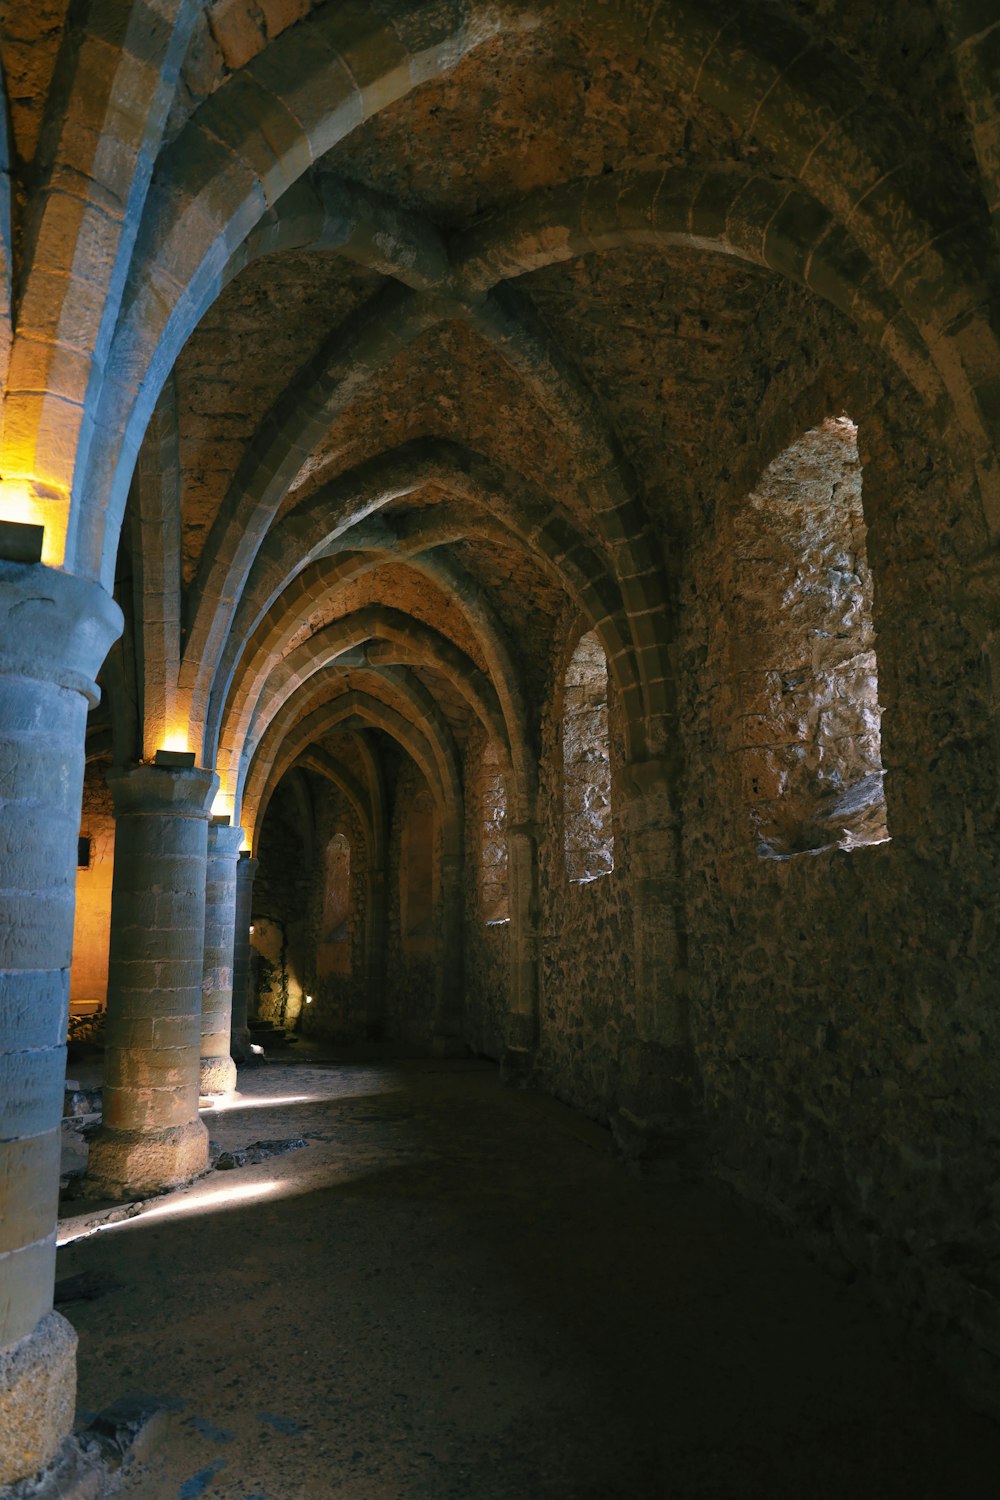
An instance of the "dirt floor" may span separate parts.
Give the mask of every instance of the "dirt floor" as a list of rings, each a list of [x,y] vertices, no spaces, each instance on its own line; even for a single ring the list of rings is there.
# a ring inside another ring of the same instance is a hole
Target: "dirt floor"
[[[164,1439],[144,1463],[133,1463],[123,1493],[149,1500],[424,1500],[890,1500],[968,1500],[1000,1494],[1000,1429],[966,1409],[863,1290],[831,1279],[721,1186],[633,1181],[611,1157],[607,1134],[551,1099],[503,1090],[488,1063],[410,1061],[324,1065],[314,1059],[272,1064],[240,1076],[239,1095],[226,1110],[205,1112],[211,1138],[230,1151],[257,1140],[302,1136],[307,1146],[250,1166],[214,1172],[190,1189],[155,1200],[136,1218],[91,1233],[93,1206],[68,1203],[59,1253],[59,1278],[87,1273],[100,1294],[62,1306],[78,1330],[80,1420],[124,1394],[149,1393],[170,1404]]]

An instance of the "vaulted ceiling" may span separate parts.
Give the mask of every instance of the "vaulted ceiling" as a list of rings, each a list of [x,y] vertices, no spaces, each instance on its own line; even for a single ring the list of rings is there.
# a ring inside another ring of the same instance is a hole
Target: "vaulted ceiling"
[[[827,336],[918,387],[974,449],[987,442],[972,357],[943,355],[937,335],[979,304],[988,244],[989,153],[966,111],[952,47],[959,7],[901,0],[873,11],[847,3],[497,6],[232,0],[178,8],[171,52],[149,11],[104,35],[58,3],[21,6],[0,4],[11,135],[14,284],[27,294],[47,233],[40,190],[58,157],[46,140],[87,137],[86,96],[58,118],[59,86],[74,36],[96,70],[111,58],[159,59],[160,128],[103,362],[90,447],[74,460],[74,490],[109,519],[80,523],[76,567],[107,573],[125,506],[117,573],[132,627],[107,674],[119,759],[146,755],[181,723],[206,765],[218,761],[226,804],[252,828],[294,730],[341,697],[352,712],[320,735],[327,751],[410,727],[428,739],[443,785],[476,720],[521,770],[518,796],[530,802],[532,713],[572,629],[597,628],[634,731],[630,755],[664,754],[672,735],[671,639],[692,516],[711,510],[735,411],[752,414],[798,339],[820,375]],[[944,289],[930,306],[920,276],[930,253]]]

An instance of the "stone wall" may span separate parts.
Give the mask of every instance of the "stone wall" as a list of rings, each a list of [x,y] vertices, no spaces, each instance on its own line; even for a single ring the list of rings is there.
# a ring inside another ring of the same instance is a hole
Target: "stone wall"
[[[540,837],[541,965],[538,1074],[546,1089],[595,1117],[605,1119],[615,1099],[621,1044],[633,1029],[632,919],[628,856],[621,789],[624,750],[621,705],[611,683],[608,694],[613,870],[587,882],[571,879],[566,857],[563,743],[567,672],[582,631],[580,621],[567,612],[554,631],[557,647],[542,715],[539,813]]]
[[[505,1043],[505,1021],[510,985],[510,959],[509,874],[506,855],[506,800],[501,772],[483,731],[470,735],[464,769],[466,810],[465,953],[465,1040],[475,1053],[498,1060],[502,1057]]]
[[[90,841],[88,866],[77,869],[73,954],[70,976],[70,1013],[82,1013],[106,1004],[107,994],[115,824],[111,794],[105,779],[110,763],[104,760],[88,761],[84,780],[80,835]]]
[[[386,970],[385,1025],[386,1034],[405,1043],[420,1046],[429,1043],[433,1028],[440,964],[445,957],[439,953],[440,915],[440,870],[441,848],[440,822],[435,812],[428,818],[430,794],[419,771],[411,761],[404,759],[393,786],[386,881],[388,914],[388,945]],[[428,865],[431,872],[431,890],[420,894],[427,899],[427,913],[413,916],[413,896],[418,893],[406,884],[410,881],[410,835],[414,833],[413,814],[415,800],[421,812],[416,832],[423,842],[425,820],[432,824],[430,860],[420,859],[420,879],[424,881]]]
[[[682,689],[686,757],[685,853],[694,1032],[719,1171],[790,1220],[822,1253],[874,1274],[907,1311],[928,1320],[981,1393],[996,1376],[988,1355],[1000,1355],[999,1282],[994,1261],[1000,1202],[993,1163],[1000,1134],[1000,1104],[993,1071],[1000,1031],[991,974],[998,973],[995,784],[986,672],[962,620],[963,573],[985,544],[963,500],[968,488],[927,434],[927,414],[902,382],[877,366],[831,313],[803,318],[777,358],[794,298],[756,331],[765,390],[752,405],[735,389],[718,425],[718,469],[706,479],[684,581]],[[730,684],[718,624],[730,614],[730,542],[757,477],[747,466],[751,451],[761,466],[799,435],[846,411],[858,424],[871,570],[889,841],[873,847],[802,852],[788,859],[762,858],[731,763]]]
[[[302,1031],[307,1034],[338,1040],[359,1040],[370,1031],[366,936],[369,876],[366,846],[358,819],[342,793],[319,777],[311,777],[314,789],[316,855],[308,915],[313,949],[313,967],[310,980],[313,1003],[302,1012]]]

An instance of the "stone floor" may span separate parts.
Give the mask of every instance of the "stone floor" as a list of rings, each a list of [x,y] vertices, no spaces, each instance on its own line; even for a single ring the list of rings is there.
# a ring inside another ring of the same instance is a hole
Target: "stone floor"
[[[634,1182],[613,1162],[605,1133],[552,1100],[501,1090],[494,1067],[478,1062],[408,1061],[323,1065],[314,1060],[274,1064],[244,1075],[234,1105],[208,1118],[211,1137],[228,1150],[262,1138],[304,1136],[307,1148],[207,1178],[191,1189],[153,1201],[137,1218],[90,1233],[92,1206],[69,1204],[59,1256],[60,1279],[88,1272],[107,1290],[63,1307],[79,1331],[81,1413],[131,1393],[152,1393],[172,1404],[162,1445],[129,1475],[123,1493],[149,1500],[349,1500],[785,1500],[968,1500],[1000,1494],[1000,1430],[965,1408],[860,1289],[831,1280],[719,1186]]]

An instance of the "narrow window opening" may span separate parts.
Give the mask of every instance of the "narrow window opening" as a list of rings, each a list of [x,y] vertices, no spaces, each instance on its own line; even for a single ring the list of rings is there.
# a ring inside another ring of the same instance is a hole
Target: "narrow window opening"
[[[508,856],[506,830],[506,790],[496,747],[491,741],[485,748],[482,761],[482,826],[480,876],[480,888],[483,916],[487,925],[500,925],[509,921],[508,872]]]
[[[760,856],[777,859],[834,848],[851,849],[888,840],[881,754],[878,676],[856,425],[846,416],[828,419],[802,436],[768,466],[737,519],[729,580],[734,716],[733,748],[741,764],[740,780]]]
[[[91,863],[92,847],[92,842],[90,836],[78,836],[78,854],[77,867],[80,869],[89,869]]]
[[[564,685],[563,749],[565,854],[567,874],[571,882],[585,883],[610,873],[614,867],[608,713],[608,674],[605,653],[595,633],[584,634],[570,659]]]

